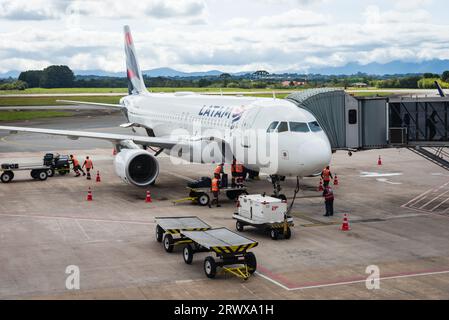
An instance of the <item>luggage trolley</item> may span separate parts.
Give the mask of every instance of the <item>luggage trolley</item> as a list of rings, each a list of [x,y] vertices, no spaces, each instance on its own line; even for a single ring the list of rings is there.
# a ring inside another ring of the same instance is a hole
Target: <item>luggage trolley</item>
[[[174,246],[189,243],[192,241],[188,239],[182,235],[181,231],[202,231],[211,229],[211,226],[210,226],[199,218],[191,216],[192,217],[159,217],[155,218],[157,224],[156,229],[156,240],[159,242],[163,242],[164,248],[168,253],[173,252]]]
[[[206,257],[203,265],[205,274],[209,278],[215,278],[217,272],[217,268],[221,267],[223,272],[227,272],[246,281],[257,269],[257,262],[254,253],[247,251],[259,245],[258,243],[231,231],[225,228],[218,228],[204,231],[181,231],[183,237],[190,239],[190,243],[186,244],[183,250],[183,256],[186,264],[191,264],[193,260],[193,254],[201,252],[211,252],[215,253],[218,259],[216,260],[211,256]]]

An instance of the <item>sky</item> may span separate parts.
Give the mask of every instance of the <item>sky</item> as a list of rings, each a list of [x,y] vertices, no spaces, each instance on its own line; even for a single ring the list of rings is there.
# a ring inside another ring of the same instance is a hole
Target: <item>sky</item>
[[[312,68],[343,66],[351,62],[366,64],[374,62],[387,63],[392,61],[417,62],[434,59],[449,59],[449,0],[397,0],[393,1],[335,0],[131,0],[124,1],[106,0],[0,0],[0,73],[15,70],[41,69],[52,64],[62,64],[70,66],[74,70],[102,70],[112,72],[124,72],[123,25],[127,24],[131,27],[141,68],[145,70],[162,67],[167,67],[186,72],[216,70],[227,72],[253,71],[262,69],[272,72],[306,72]]]

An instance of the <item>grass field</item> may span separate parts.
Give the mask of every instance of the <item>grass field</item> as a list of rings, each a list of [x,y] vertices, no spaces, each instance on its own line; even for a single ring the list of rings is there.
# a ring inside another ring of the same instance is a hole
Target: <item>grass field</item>
[[[15,121],[28,120],[44,118],[63,117],[73,116],[73,113],[69,112],[43,110],[41,111],[0,111],[0,121]]]
[[[118,104],[121,97],[109,96],[98,96],[93,97],[89,96],[68,96],[40,97],[25,97],[0,97],[0,108],[3,106],[47,106],[62,105],[61,103],[57,103],[56,100],[71,100],[103,103]]]

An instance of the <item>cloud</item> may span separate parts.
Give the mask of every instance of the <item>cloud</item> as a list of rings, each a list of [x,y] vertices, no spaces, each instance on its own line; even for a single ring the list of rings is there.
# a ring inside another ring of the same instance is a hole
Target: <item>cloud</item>
[[[313,26],[317,26],[325,24],[330,20],[330,16],[326,15],[307,10],[294,9],[279,15],[262,17],[256,22],[256,26],[266,28],[291,28]]]

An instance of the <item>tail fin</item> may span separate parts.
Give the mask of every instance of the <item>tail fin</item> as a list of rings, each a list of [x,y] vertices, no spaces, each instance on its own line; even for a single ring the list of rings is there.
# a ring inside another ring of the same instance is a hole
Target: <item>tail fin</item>
[[[439,93],[439,94],[441,97],[445,97],[445,94],[443,90],[438,81],[435,81],[435,84]]]
[[[129,94],[139,94],[148,92],[145,86],[142,74],[136,57],[136,53],[131,33],[129,26],[124,26],[125,48],[128,85]]]

